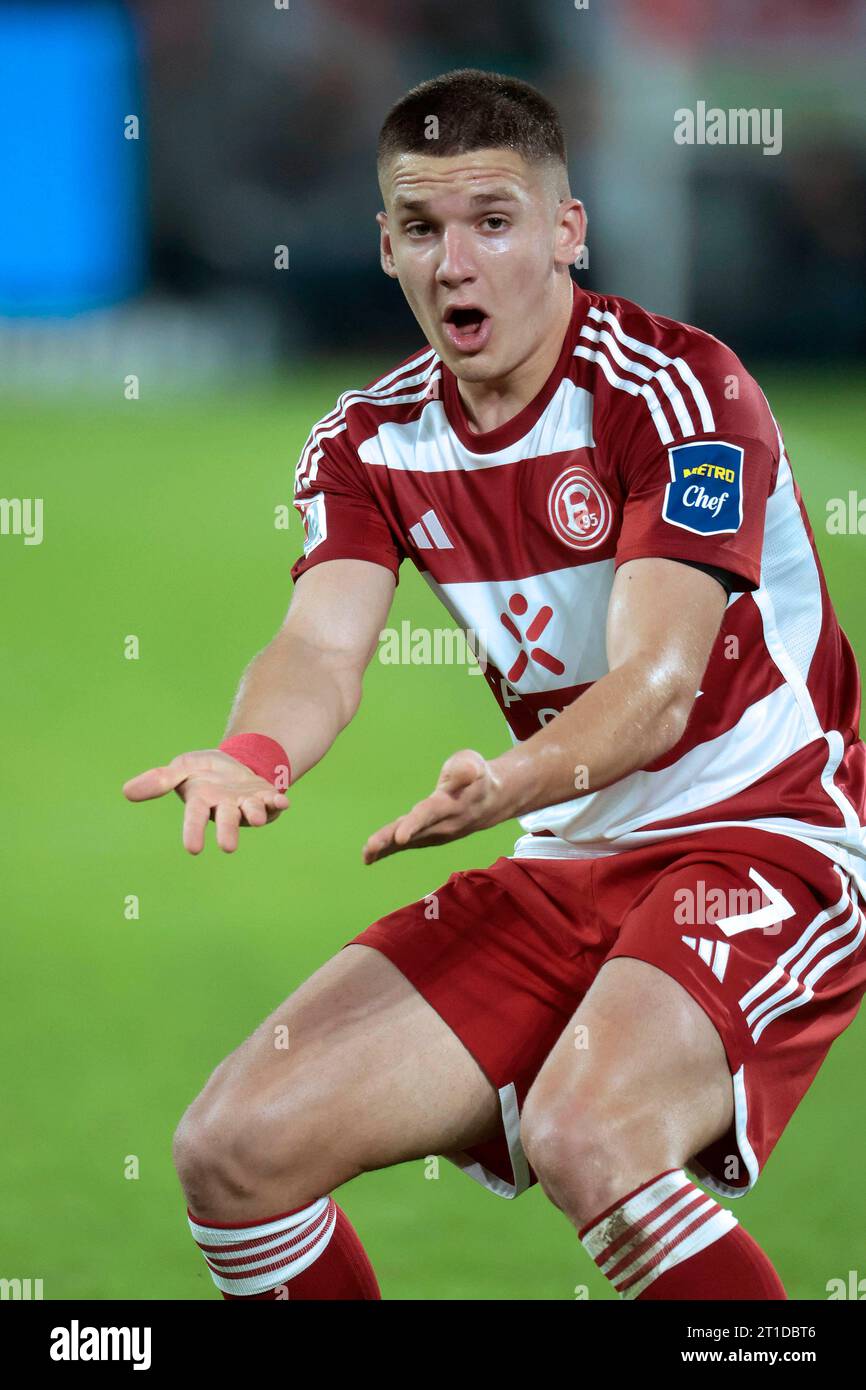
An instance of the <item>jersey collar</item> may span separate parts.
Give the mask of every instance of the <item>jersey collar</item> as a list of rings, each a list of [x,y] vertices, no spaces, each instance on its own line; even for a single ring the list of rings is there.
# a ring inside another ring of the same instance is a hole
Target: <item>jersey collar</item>
[[[453,371],[442,361],[443,408],[450,427],[465,448],[474,453],[494,452],[511,446],[528,433],[536,423],[553,396],[560,382],[567,374],[580,329],[586,317],[589,297],[572,279],[572,314],[558,359],[547,380],[533,399],[510,420],[490,431],[478,433],[470,428]]]

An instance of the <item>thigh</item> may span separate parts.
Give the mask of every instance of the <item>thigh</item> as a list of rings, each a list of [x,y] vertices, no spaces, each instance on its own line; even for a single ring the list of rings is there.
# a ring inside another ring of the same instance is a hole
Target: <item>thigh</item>
[[[299,1133],[326,1150],[337,1171],[373,1169],[490,1138],[498,1130],[499,1108],[496,1092],[469,1051],[400,971],[378,951],[363,945],[349,945],[328,961],[271,1014],[242,1045],[219,1065],[194,1106],[207,1113],[210,1124],[254,1127],[257,1146],[266,1146],[274,1168],[297,1145]]]
[[[599,929],[589,879],[590,863],[537,859],[518,860],[501,857],[487,868],[457,872],[427,897],[385,916],[354,940],[377,947],[402,971],[467,1048],[498,1092],[502,1123],[492,1143],[464,1144],[441,1149],[471,1177],[501,1196],[514,1197],[533,1180],[520,1144],[519,1109],[525,1095],[611,947],[613,937]]]
[[[595,1124],[610,1138],[621,1132],[628,1136],[629,1148],[668,1155],[679,1164],[726,1132],[734,1111],[731,1080],[722,1038],[703,1009],[677,981],[643,960],[619,956],[606,962],[542,1067],[527,1100],[527,1110],[551,1111],[561,1123]]]
[[[735,1113],[729,1131],[695,1152],[689,1166],[700,1180],[722,1195],[737,1195],[752,1187],[833,1042],[855,1016],[866,986],[866,921],[859,906],[857,885],[841,867],[812,847],[785,836],[739,826],[683,838],[675,848],[677,860],[648,880],[627,909],[607,964],[633,957],[657,967],[681,986],[712,1021],[725,1047]],[[603,901],[617,892],[612,865],[598,877]]]

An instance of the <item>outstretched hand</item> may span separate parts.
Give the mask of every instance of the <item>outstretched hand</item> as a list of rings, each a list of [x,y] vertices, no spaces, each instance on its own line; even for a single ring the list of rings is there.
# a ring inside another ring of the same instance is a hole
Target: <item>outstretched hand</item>
[[[447,759],[443,766],[435,790],[406,813],[370,836],[363,850],[363,862],[369,864],[402,850],[446,843],[497,823],[504,817],[501,811],[502,791],[500,779],[489,762],[474,750],[461,750]]]
[[[276,819],[289,805],[288,798],[267,781],[228,754],[218,750],[202,750],[178,755],[168,765],[149,769],[126,782],[122,790],[129,801],[136,802],[161,797],[174,789],[184,802],[183,845],[190,854],[198,854],[203,850],[206,825],[211,818],[215,821],[217,845],[228,854],[237,849],[239,827],[244,826],[262,826]]]

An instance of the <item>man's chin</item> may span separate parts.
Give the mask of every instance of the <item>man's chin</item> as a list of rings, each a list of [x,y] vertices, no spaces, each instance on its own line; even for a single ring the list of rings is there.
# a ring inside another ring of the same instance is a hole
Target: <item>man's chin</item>
[[[477,383],[498,380],[502,374],[493,360],[486,360],[487,354],[482,353],[469,357],[461,357],[454,363],[447,363],[456,378],[466,382]]]
[[[473,353],[460,353],[448,342],[439,344],[436,351],[457,379],[473,382],[479,382],[496,379],[501,373],[501,369],[490,346]]]

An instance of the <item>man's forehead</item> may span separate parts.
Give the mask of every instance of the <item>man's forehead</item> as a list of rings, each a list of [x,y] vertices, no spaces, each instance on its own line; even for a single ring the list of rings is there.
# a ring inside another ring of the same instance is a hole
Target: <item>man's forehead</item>
[[[519,153],[505,149],[476,151],[452,156],[437,156],[413,153],[401,153],[392,160],[382,174],[382,192],[394,208],[453,193],[464,193],[481,199],[499,193],[505,196],[519,197],[538,185],[540,178],[540,168],[528,163]]]

